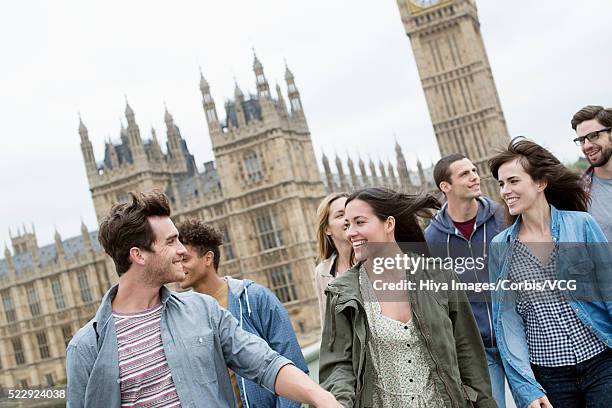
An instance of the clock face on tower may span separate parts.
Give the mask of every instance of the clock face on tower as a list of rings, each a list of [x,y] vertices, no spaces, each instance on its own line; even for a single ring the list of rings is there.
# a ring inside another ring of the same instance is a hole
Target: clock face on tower
[[[416,6],[422,8],[426,8],[434,6],[441,2],[441,0],[408,0]]]

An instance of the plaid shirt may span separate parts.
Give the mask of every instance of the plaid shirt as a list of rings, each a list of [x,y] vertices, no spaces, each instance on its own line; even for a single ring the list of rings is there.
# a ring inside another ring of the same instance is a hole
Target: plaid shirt
[[[591,166],[583,173],[582,178],[583,186],[584,190],[588,193],[590,193],[592,183],[592,179],[594,172],[594,167]]]
[[[606,346],[582,322],[559,290],[546,289],[542,291],[531,290],[518,292],[517,301],[517,312],[524,320],[530,363],[547,367],[555,367],[567,365],[575,365],[589,359],[605,350]],[[556,279],[556,259],[557,247],[553,250],[547,264],[543,267],[539,260],[533,255],[525,244],[517,240],[510,269],[510,279],[515,282],[542,282]]]

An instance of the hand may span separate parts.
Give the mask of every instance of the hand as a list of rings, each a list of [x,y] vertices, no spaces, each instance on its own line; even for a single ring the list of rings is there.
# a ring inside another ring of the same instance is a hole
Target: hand
[[[321,393],[320,397],[318,397],[314,404],[315,408],[344,408],[337,401],[333,395],[329,392],[325,391],[326,392]]]
[[[546,396],[543,396],[533,401],[529,404],[527,408],[553,408],[552,404],[551,404]]]

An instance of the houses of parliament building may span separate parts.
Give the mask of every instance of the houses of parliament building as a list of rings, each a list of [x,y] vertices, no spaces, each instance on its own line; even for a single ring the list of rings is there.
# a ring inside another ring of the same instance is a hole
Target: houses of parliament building
[[[96,160],[87,127],[81,119],[78,130],[89,185],[98,222],[108,213],[113,203],[127,199],[128,191],[163,190],[170,199],[174,223],[196,216],[218,228],[224,235],[220,273],[253,280],[270,288],[285,305],[301,344],[306,345],[319,340],[320,324],[313,282],[316,253],[315,229],[316,207],[327,192],[377,185],[410,191],[433,188],[430,170],[418,163],[416,171],[409,171],[399,140],[395,142],[396,164],[349,159],[344,163],[336,156],[332,162],[323,154],[320,173],[298,87],[289,68],[285,70],[286,94],[278,85],[272,91],[260,60],[254,55],[253,68],[257,93],[245,95],[236,84],[233,99],[224,103],[224,118],[219,117],[209,84],[201,72],[199,85],[214,156],[200,171],[177,125],[167,107],[165,113],[167,148],[162,149],[154,128],[149,138],[143,138],[133,109],[126,100],[125,115],[128,126],[121,128],[119,142],[106,141],[103,160]],[[23,227],[11,234],[12,250],[6,247],[0,265],[0,390],[8,388],[48,387],[65,381],[65,349],[73,334],[93,316],[103,295],[118,279],[111,259],[105,254],[97,240],[97,233],[82,223],[80,235],[65,239],[56,231],[54,244],[39,247],[34,227]],[[438,143],[443,155],[458,150],[473,158],[485,175],[483,164],[492,152],[491,147],[508,138],[505,123],[480,35],[475,4],[473,0],[441,0],[437,1],[397,0],[402,21],[412,44]]]

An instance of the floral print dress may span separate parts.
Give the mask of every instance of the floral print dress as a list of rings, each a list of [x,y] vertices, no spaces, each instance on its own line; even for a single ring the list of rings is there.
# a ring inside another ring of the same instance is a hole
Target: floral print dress
[[[444,404],[436,389],[434,379],[435,373],[432,369],[433,362],[425,344],[422,336],[412,319],[405,323],[384,316],[366,272],[362,269],[359,276],[360,285],[370,329],[372,335],[369,344],[374,370],[374,383],[373,406],[377,408],[443,408]]]

